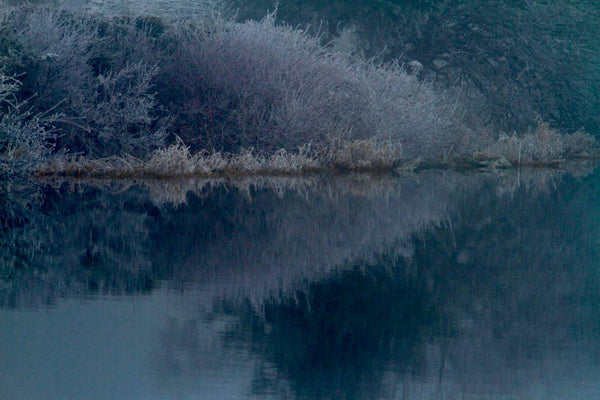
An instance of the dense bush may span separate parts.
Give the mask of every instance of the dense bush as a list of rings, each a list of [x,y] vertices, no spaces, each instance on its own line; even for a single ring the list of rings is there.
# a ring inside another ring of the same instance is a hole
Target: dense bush
[[[463,139],[458,108],[427,82],[420,81],[397,66],[378,67],[370,63],[353,61],[345,56],[324,49],[313,36],[286,26],[276,26],[270,16],[259,22],[236,23],[218,19],[208,28],[176,31],[170,63],[166,64],[159,79],[159,98],[176,100],[164,102],[168,107],[179,104],[172,112],[183,116],[177,129],[188,142],[198,141],[203,147],[231,150],[251,146],[261,150],[293,149],[305,143],[330,144],[335,138],[362,139],[375,136],[383,141],[394,141],[402,144],[405,156],[414,157],[420,155],[434,157],[452,149],[454,143]]]
[[[61,135],[57,140],[58,147],[97,156],[122,153],[140,153],[156,147],[162,141],[163,131],[154,126],[153,112],[156,105],[150,89],[150,82],[157,69],[149,63],[123,60],[113,63],[105,70],[97,67],[106,41],[101,35],[101,21],[88,16],[26,5],[22,7],[3,9],[1,24],[3,41],[8,44],[2,51],[3,63],[10,72],[17,75],[22,82],[17,98],[27,99],[32,113],[53,114],[55,126],[60,129]]]
[[[80,151],[97,156],[124,153],[142,153],[159,145],[164,136],[166,123],[172,123],[171,129],[195,149],[203,148],[231,151],[252,147],[259,152],[295,149],[306,143],[323,146],[332,146],[342,140],[374,138],[380,142],[400,144],[405,157],[439,157],[464,148],[466,130],[461,124],[458,104],[431,84],[407,73],[399,65],[377,66],[372,63],[353,60],[342,54],[325,49],[314,36],[287,26],[276,26],[271,15],[260,21],[237,23],[211,15],[197,21],[178,22],[153,16],[112,16],[62,11],[28,5],[7,10],[2,23],[12,44],[5,51],[8,66],[24,77],[20,95],[31,97],[34,111],[58,114],[57,123],[63,133],[59,144],[73,151]]]
[[[32,115],[28,110],[27,102],[19,101],[16,96],[19,86],[18,80],[7,76],[0,71],[0,180],[7,179],[24,170],[33,168],[39,164],[50,151],[48,141],[53,135],[52,129],[49,125],[52,121],[42,115]]]

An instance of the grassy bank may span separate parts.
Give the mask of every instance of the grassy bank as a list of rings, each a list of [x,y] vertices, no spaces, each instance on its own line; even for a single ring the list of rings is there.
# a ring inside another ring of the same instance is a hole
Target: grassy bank
[[[526,148],[532,138],[521,140],[508,137],[507,143],[499,142],[495,147],[496,153],[489,150],[444,160],[402,159],[394,145],[384,146],[367,141],[356,141],[342,144],[336,148],[313,149],[309,146],[304,146],[294,153],[282,149],[270,155],[262,155],[249,148],[237,153],[208,152],[204,151],[193,153],[181,142],[153,152],[146,160],[130,156],[113,156],[99,159],[73,156],[56,158],[38,167],[34,172],[39,177],[62,176],[66,177],[123,179],[152,178],[160,179],[189,178],[238,177],[264,175],[299,175],[317,173],[356,172],[385,173],[409,173],[430,169],[450,169],[460,171],[496,171],[518,167],[539,167],[559,168],[574,161],[600,160],[595,141],[582,152],[552,152],[552,157],[531,158],[532,151]]]
[[[554,164],[564,159],[596,156],[598,147],[593,137],[581,131],[567,136],[538,119],[536,126],[517,133],[503,134],[496,127],[470,117],[469,93],[421,76],[413,65],[406,68],[399,62],[380,63],[359,58],[321,43],[321,38],[305,31],[276,23],[274,14],[261,19],[239,22],[223,17],[206,1],[205,12],[195,12],[191,18],[93,8],[78,11],[27,4],[20,6],[0,5],[0,176],[4,181],[14,176],[57,175],[123,177],[145,176],[154,177],[262,174],[294,174],[319,171],[416,169],[435,166],[458,167],[469,163],[474,167],[498,168],[529,164]]]

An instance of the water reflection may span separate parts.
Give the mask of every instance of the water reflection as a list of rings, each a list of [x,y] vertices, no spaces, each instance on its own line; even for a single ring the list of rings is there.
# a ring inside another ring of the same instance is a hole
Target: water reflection
[[[456,207],[456,194],[478,180],[454,174],[432,173],[414,178],[383,178],[373,181],[358,177],[314,179],[304,182],[272,180],[264,183],[206,186],[199,186],[185,196],[185,204],[162,203],[163,198],[174,199],[176,195],[152,197],[144,185],[109,190],[83,185],[63,184],[58,191],[46,188],[35,210],[28,212],[26,224],[10,231],[7,241],[12,241],[26,256],[18,263],[5,263],[8,288],[0,296],[0,306],[29,307],[50,302],[60,297],[93,293],[108,294],[131,294],[150,290],[161,280],[169,280],[172,285],[184,286],[190,282],[201,282],[222,294],[249,293],[258,301],[272,291],[284,289],[300,277],[317,275],[349,259],[369,257],[391,244],[400,252],[408,255],[412,250],[407,244],[413,233],[448,218],[450,209]],[[151,192],[165,193],[165,188],[150,187]]]
[[[146,387],[136,398],[205,398],[410,399],[497,398],[542,399],[597,398],[600,394],[600,300],[599,244],[600,210],[597,204],[600,176],[573,177],[535,171],[530,174],[495,176],[432,172],[409,177],[320,177],[242,182],[178,182],[169,189],[156,183],[106,188],[72,183],[39,188],[36,197],[23,196],[27,201],[4,198],[12,207],[2,214],[1,253],[0,322],[11,320],[11,336],[39,323],[41,311],[63,317],[63,325],[77,325],[86,309],[88,318],[109,318],[110,313],[93,309],[99,298],[130,298],[144,324],[111,327],[129,340],[145,360],[128,382]],[[10,359],[18,359],[19,342],[8,338],[9,330],[0,328]],[[10,368],[0,362],[5,386],[18,393],[18,385],[9,386]],[[90,301],[66,315],[68,298]],[[14,313],[23,308],[32,310],[24,323]],[[73,335],[71,339],[97,346],[93,338]],[[146,339],[136,343],[141,328]]]

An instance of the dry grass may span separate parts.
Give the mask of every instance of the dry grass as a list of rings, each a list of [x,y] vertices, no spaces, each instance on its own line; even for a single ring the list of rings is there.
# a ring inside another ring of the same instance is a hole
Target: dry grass
[[[522,135],[514,135],[502,134],[496,142],[487,149],[488,153],[499,155],[507,159],[514,165],[534,165],[555,164],[562,163],[565,159],[582,158],[592,158],[598,154],[599,146],[597,140],[592,136],[582,131],[569,135],[563,134],[549,126],[546,122],[538,121],[537,127]]]
[[[334,167],[339,169],[360,170],[390,170],[399,165],[402,152],[402,145],[388,141],[379,141],[373,138],[369,139],[349,141],[337,140],[332,146],[330,152],[330,164]]]
[[[494,144],[484,151],[473,153],[471,157],[444,160],[437,162],[423,162],[419,159],[402,158],[402,148],[399,144],[372,139],[346,140],[339,139],[326,146],[313,146],[309,144],[300,147],[294,152],[281,149],[271,154],[260,153],[251,148],[243,149],[236,153],[202,151],[194,153],[180,140],[167,148],[156,150],[145,160],[131,156],[114,156],[98,159],[75,156],[56,157],[35,170],[39,176],[63,176],[93,178],[134,179],[147,178],[160,179],[237,177],[266,175],[293,176],[312,173],[341,171],[384,172],[412,172],[419,169],[441,168],[498,170],[512,166],[554,166],[566,164],[567,160],[586,158],[593,159],[598,155],[598,143],[591,135],[581,132],[571,135],[563,135],[541,123],[536,129],[522,136],[502,135]]]
[[[339,170],[366,171],[390,170],[401,163],[401,148],[395,144],[371,140],[337,141],[330,146],[314,147],[309,144],[299,147],[296,153],[281,149],[269,155],[261,154],[251,149],[243,149],[237,153],[211,152],[203,151],[193,154],[188,146],[179,140],[175,144],[163,149],[155,150],[146,161],[130,156],[119,157],[115,156],[98,159],[91,159],[77,156],[57,158],[38,168],[37,173],[43,176],[55,175],[106,178],[168,178],[261,175],[293,175],[305,173]]]

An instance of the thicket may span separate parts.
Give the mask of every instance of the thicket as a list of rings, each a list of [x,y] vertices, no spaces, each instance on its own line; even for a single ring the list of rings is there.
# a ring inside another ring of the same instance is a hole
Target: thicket
[[[16,79],[0,74],[0,180],[7,179],[24,170],[31,169],[40,164],[48,155],[50,148],[47,143],[53,136],[53,129],[49,124],[53,121],[42,114],[32,115],[27,106],[27,102],[18,99],[17,94],[21,83]]]
[[[431,84],[407,73],[398,65],[377,66],[372,63],[355,61],[344,55],[325,49],[314,36],[287,26],[275,26],[272,16],[256,22],[235,23],[217,16],[186,23],[168,23],[157,17],[105,16],[26,5],[21,7],[3,8],[1,26],[3,77],[21,80],[16,97],[26,102],[33,114],[53,115],[54,126],[61,132],[54,144],[71,152],[102,156],[128,153],[142,155],[163,145],[167,127],[195,149],[234,151],[251,147],[260,152],[273,152],[279,149],[293,150],[304,144],[332,147],[341,141],[375,138],[380,142],[400,144],[405,157],[428,156],[436,158],[459,148],[469,130],[460,124],[460,107]]]
[[[4,75],[20,81],[19,90],[13,93],[18,100],[25,103],[32,116],[44,115],[52,117],[53,126],[60,132],[53,144],[58,148],[73,152],[82,152],[95,156],[123,153],[139,153],[159,145],[164,136],[164,129],[154,123],[153,112],[157,106],[151,89],[151,80],[157,73],[156,66],[139,59],[124,57],[126,49],[115,49],[111,53],[106,50],[115,42],[131,32],[124,31],[110,41],[104,38],[102,21],[87,15],[27,5],[22,7],[4,8],[0,23],[1,35],[4,45],[0,51]],[[110,57],[110,67],[104,68],[104,64]],[[132,41],[130,46],[141,45]]]

